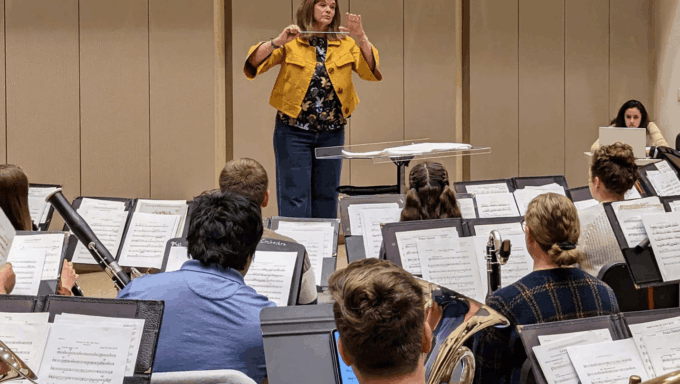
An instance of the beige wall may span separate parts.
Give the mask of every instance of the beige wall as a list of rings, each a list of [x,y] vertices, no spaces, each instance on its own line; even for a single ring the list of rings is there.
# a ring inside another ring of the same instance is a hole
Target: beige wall
[[[21,165],[27,172],[31,182],[63,184],[66,197],[71,199],[79,195],[172,199],[190,198],[216,185],[216,177],[226,158],[225,119],[224,115],[225,75],[223,0],[6,0],[0,2],[4,11],[1,43],[5,54],[0,56],[0,82],[5,92],[0,93],[0,161]],[[60,219],[51,228],[60,228]]]
[[[652,37],[654,45],[653,55],[655,72],[653,79],[653,88],[655,103],[654,109],[648,111],[653,119],[662,131],[670,146],[675,148],[675,138],[680,132],[680,103],[679,99],[680,91],[680,0],[655,0],[653,4],[653,33]]]
[[[634,97],[652,108],[650,49],[651,4],[649,0],[469,0],[470,34],[469,56],[470,60],[470,139],[472,144],[492,146],[492,155],[471,157],[471,179],[480,179],[553,174],[565,174],[571,188],[587,184],[587,158],[583,154],[597,138],[599,126],[606,126],[622,103]]]

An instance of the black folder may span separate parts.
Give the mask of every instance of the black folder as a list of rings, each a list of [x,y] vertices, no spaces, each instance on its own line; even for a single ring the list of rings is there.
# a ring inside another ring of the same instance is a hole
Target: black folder
[[[468,234],[465,232],[462,219],[457,218],[455,219],[450,218],[446,219],[441,219],[388,223],[384,224],[381,229],[385,247],[386,259],[401,267],[402,265],[396,235],[397,232],[413,231],[422,230],[453,227],[456,228],[459,237],[467,236]]]
[[[345,244],[347,260],[348,263],[351,263],[355,261],[361,260],[366,258],[365,250],[363,242],[363,236],[350,236],[345,238]]]
[[[173,248],[184,248],[187,252],[187,260],[191,259],[187,249],[188,245],[186,238],[172,238],[167,241],[162,264],[160,272],[165,272],[168,265],[169,256]]]
[[[40,231],[45,231],[49,228],[54,212],[54,208],[50,203],[47,217],[44,223],[37,222],[35,223],[38,227]],[[62,188],[62,186],[57,184],[38,184],[30,183],[29,188],[33,187],[38,188]]]
[[[6,295],[0,295],[0,312],[23,313],[42,312],[46,296],[37,296],[15,295],[4,294]]]
[[[589,200],[593,199],[592,195],[590,191],[589,186],[582,186],[584,187],[579,187],[566,190],[567,197],[569,197],[572,202],[576,202]]]
[[[288,306],[295,306],[297,302],[299,295],[302,282],[302,273],[305,249],[303,245],[296,243],[275,239],[262,238],[255,251],[289,252],[296,252],[297,254],[288,303]]]
[[[549,176],[539,176],[517,177],[512,178],[513,185],[515,189],[522,189],[528,186],[541,186],[550,184],[555,183],[563,187],[565,191],[569,188],[566,179],[564,175],[553,175]]]
[[[339,199],[342,231],[345,237],[352,236],[360,236],[363,234],[352,234],[350,228],[350,222],[348,209],[350,205],[359,204],[395,203],[397,203],[400,208],[403,208],[405,203],[405,195],[400,195],[394,194],[392,195],[380,195],[358,196],[344,196]]]

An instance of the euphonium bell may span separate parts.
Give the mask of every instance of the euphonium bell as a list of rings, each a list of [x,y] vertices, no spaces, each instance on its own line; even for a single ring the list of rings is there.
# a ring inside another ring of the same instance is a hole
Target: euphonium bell
[[[0,383],[7,381],[18,379],[25,379],[34,384],[37,378],[36,374],[8,347],[0,340]]]
[[[675,370],[677,371],[670,372],[664,375],[642,382],[640,376],[631,376],[629,382],[631,384],[680,384],[680,370]]]

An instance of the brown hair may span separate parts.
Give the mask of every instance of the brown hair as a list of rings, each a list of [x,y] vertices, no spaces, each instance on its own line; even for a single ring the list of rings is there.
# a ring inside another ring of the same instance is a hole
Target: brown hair
[[[268,186],[268,177],[266,171],[262,165],[255,160],[248,158],[241,158],[227,162],[220,174],[219,181],[220,188],[222,192],[231,191],[248,197],[261,206],[265,199]]]
[[[322,0],[304,0],[299,7],[296,14],[296,23],[302,31],[315,31],[314,9],[316,4]],[[340,32],[339,28],[341,24],[341,14],[339,5],[339,1],[334,0],[336,5],[333,19],[328,27],[328,32]],[[344,36],[338,33],[327,34],[328,40],[341,40]]]
[[[4,164],[0,166],[0,207],[4,212],[16,230],[24,230],[28,231],[32,230],[32,222],[29,209],[28,202],[29,184],[27,176],[20,167],[14,165]]]
[[[417,165],[412,168],[410,172],[409,179],[410,190],[406,194],[405,206],[400,217],[400,221],[420,220],[446,218],[454,218],[461,217],[461,212],[457,205],[455,194],[449,186],[448,174],[445,168],[440,163],[432,162],[426,162]]]
[[[540,248],[550,256],[553,262],[559,266],[568,266],[580,262],[585,256],[581,250],[576,247],[580,233],[580,223],[577,210],[573,203],[566,197],[555,193],[547,193],[538,196],[529,203],[525,216],[525,220],[532,236],[538,244]]]
[[[423,289],[412,275],[388,261],[369,258],[349,264],[346,268],[335,272],[329,277],[329,288],[334,301],[333,308],[336,324],[344,349],[353,358],[355,367],[364,375],[376,377],[388,377],[411,373],[417,369],[422,349],[424,325],[424,302]]]
[[[639,177],[638,171],[632,147],[627,144],[618,142],[610,145],[602,146],[594,152],[591,161],[591,178],[598,177],[602,182],[606,190],[614,194],[622,196],[631,189]]]

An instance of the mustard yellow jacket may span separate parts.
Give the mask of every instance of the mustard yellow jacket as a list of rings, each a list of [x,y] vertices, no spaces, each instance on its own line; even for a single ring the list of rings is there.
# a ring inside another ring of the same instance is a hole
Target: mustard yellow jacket
[[[277,49],[256,68],[247,61],[261,43],[251,46],[244,68],[245,76],[250,80],[276,65],[282,64],[270,98],[270,105],[289,116],[297,118],[301,110],[301,105],[308,89],[315,70],[317,61],[315,48],[311,46],[303,38],[298,38]],[[359,101],[352,82],[352,71],[356,71],[362,79],[373,81],[382,81],[382,75],[378,69],[379,65],[378,49],[372,48],[375,62],[375,68],[372,72],[363,56],[360,48],[353,39],[346,37],[340,40],[329,40],[325,65],[333,86],[342,106],[342,111],[345,117],[351,115]]]

